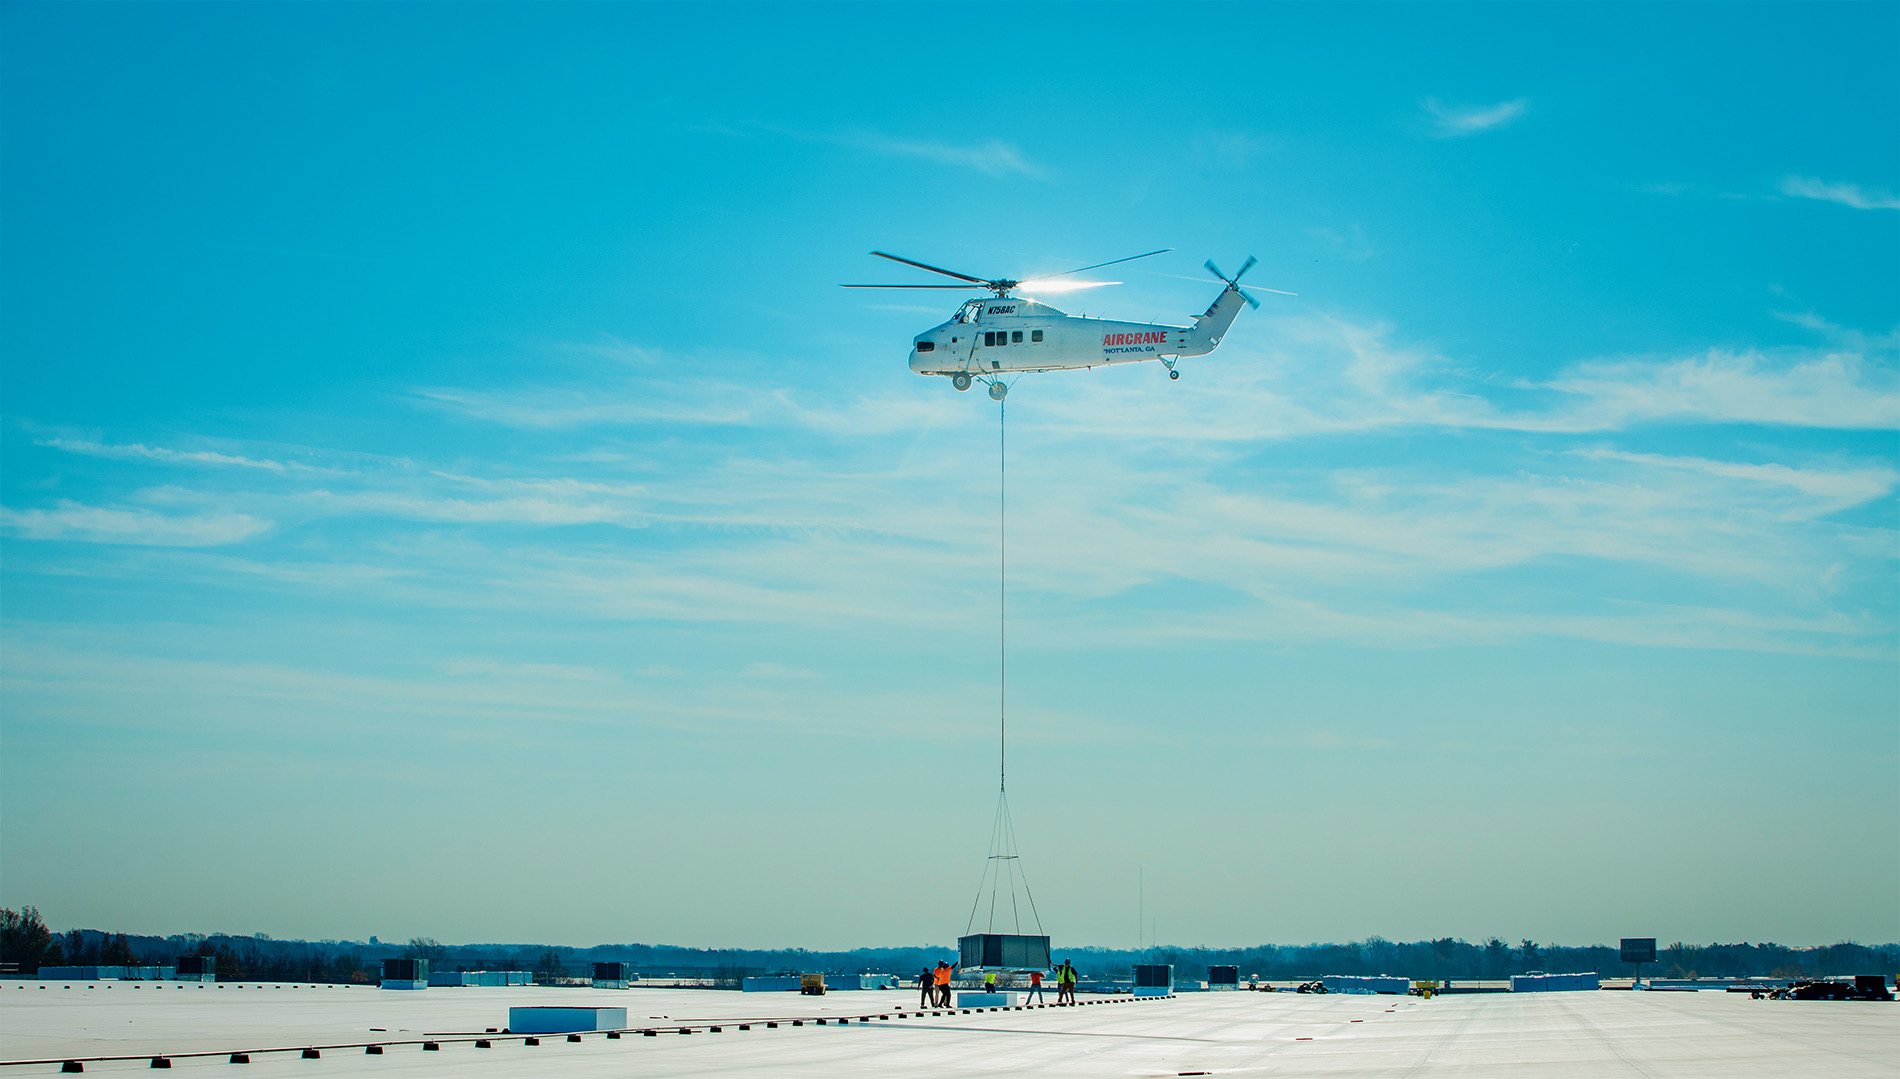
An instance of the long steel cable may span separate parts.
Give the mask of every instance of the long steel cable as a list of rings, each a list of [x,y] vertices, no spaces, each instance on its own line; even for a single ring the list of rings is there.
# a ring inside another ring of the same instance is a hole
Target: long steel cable
[[[989,930],[994,931],[997,893],[1006,870],[1010,878],[1010,912],[1015,929],[1021,933],[1020,915],[1016,900],[1016,885],[1019,874],[1039,934],[1042,927],[1026,874],[1019,865],[995,866],[998,861],[1016,863],[1020,861],[1013,824],[1007,801],[1006,634],[1007,533],[1006,498],[1006,403],[999,400],[999,797],[989,852],[966,926],[966,936],[974,924],[974,915],[981,906],[985,883],[990,887]]]

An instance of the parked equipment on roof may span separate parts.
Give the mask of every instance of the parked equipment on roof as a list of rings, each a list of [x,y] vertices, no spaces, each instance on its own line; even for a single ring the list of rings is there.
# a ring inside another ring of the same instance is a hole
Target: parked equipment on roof
[[[1768,993],[1769,999],[1818,1000],[1892,1001],[1895,995],[1887,989],[1884,975],[1857,975],[1853,982],[1822,979],[1793,981]]]

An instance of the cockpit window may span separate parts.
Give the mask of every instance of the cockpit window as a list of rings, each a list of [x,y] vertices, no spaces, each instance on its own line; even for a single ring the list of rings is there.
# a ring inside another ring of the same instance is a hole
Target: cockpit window
[[[929,352],[934,351],[934,342],[927,340],[916,341],[916,351],[921,352]]]

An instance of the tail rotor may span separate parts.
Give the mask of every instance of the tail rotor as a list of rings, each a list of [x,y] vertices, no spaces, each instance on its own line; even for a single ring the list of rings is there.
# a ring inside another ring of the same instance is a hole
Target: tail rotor
[[[1238,280],[1246,274],[1258,261],[1256,257],[1250,255],[1238,272],[1230,278],[1221,272],[1211,259],[1207,260],[1205,267],[1215,276],[1223,281],[1253,308],[1257,310],[1260,306],[1259,301],[1238,287]]]

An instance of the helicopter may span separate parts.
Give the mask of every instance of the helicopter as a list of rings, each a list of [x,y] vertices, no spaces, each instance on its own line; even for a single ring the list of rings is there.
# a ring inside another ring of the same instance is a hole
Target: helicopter
[[[1111,285],[1121,282],[1060,280],[1071,275],[1162,254],[1173,249],[1163,249],[1028,280],[983,279],[877,250],[872,255],[956,279],[964,284],[844,284],[846,288],[988,290],[994,296],[966,300],[949,321],[915,336],[908,367],[917,374],[949,377],[957,391],[967,391],[975,381],[987,382],[991,398],[1001,402],[1009,389],[1002,379],[1005,374],[1076,369],[1157,360],[1167,368],[1170,379],[1179,379],[1178,358],[1212,353],[1238,315],[1242,301],[1257,309],[1261,304],[1241,289],[1237,282],[1258,262],[1252,255],[1230,279],[1209,259],[1205,265],[1225,286],[1213,304],[1188,327],[1072,316],[1018,292],[1050,292]]]

